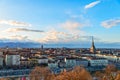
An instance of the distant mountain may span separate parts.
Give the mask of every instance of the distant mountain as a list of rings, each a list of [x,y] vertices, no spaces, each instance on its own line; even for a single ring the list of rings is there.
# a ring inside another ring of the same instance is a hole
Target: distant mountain
[[[6,47],[7,46],[11,48],[19,47],[26,48],[39,47],[40,47],[40,43],[28,42],[0,42],[0,47]]]
[[[11,48],[21,47],[22,48],[41,48],[41,43],[33,42],[0,42],[0,47],[2,48],[3,47],[7,47],[7,46]],[[72,48],[90,48],[91,47],[91,43],[90,42],[88,43],[72,43],[66,44],[68,43],[64,44],[66,43],[60,43],[54,44],[56,43],[51,44],[53,43],[49,44],[44,44],[42,45],[46,48],[59,48],[63,47]],[[96,48],[120,48],[120,43],[108,43],[98,42],[100,43],[96,42],[95,44]]]

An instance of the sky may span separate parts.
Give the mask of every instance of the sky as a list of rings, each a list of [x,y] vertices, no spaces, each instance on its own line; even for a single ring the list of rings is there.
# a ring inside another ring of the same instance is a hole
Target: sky
[[[120,46],[120,18],[120,0],[0,0],[0,41],[7,42],[11,41],[28,42],[35,42],[53,44],[79,44],[84,43],[86,44],[91,42],[91,36],[94,36],[95,43],[99,46],[104,44],[108,46]]]

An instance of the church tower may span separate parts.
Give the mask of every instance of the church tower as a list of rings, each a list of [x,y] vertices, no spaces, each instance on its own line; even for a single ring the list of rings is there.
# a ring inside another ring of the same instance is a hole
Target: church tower
[[[92,45],[90,49],[91,54],[92,53],[96,53],[96,49],[94,44],[94,40],[92,36]]]
[[[44,52],[44,48],[42,44],[41,46],[41,52],[43,55]]]

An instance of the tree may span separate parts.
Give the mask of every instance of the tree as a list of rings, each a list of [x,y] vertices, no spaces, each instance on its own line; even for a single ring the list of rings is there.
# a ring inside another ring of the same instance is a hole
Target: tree
[[[116,65],[108,65],[105,69],[105,77],[110,80],[114,80],[116,76],[116,72],[117,70],[115,66]]]
[[[116,80],[120,80],[120,71],[118,71],[118,73],[115,79]]]
[[[75,67],[72,71],[68,71],[68,72],[65,71],[58,75],[55,79],[56,80],[92,80],[92,78],[90,74],[89,75],[89,71],[88,73],[83,67]]]
[[[30,74],[30,80],[52,80],[53,76],[54,77],[51,73],[49,69],[44,67],[35,67],[35,68]]]
[[[98,78],[98,80],[115,80],[115,79],[117,75],[117,70],[115,66],[113,65],[108,65],[105,69],[104,71],[97,71],[94,76]]]
[[[0,78],[0,80],[15,80],[17,78],[12,77],[10,78]]]
[[[103,79],[104,73],[100,71],[96,71],[94,75],[98,80],[103,80],[101,79],[105,80]]]

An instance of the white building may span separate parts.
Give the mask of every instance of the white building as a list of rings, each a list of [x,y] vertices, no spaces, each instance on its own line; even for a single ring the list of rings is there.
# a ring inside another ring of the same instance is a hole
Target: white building
[[[76,66],[82,66],[87,67],[88,65],[88,60],[84,59],[76,59]]]
[[[55,61],[49,61],[48,63],[48,67],[51,68],[57,68],[58,67],[58,63]]]
[[[107,66],[108,64],[108,60],[104,58],[99,58],[91,57],[93,58],[88,58],[90,66]]]
[[[3,66],[3,58],[4,60],[3,52],[0,52],[0,66]]]
[[[0,56],[0,66],[3,66],[3,56]]]
[[[72,67],[76,66],[76,58],[66,58],[65,63],[66,61],[66,67]]]
[[[61,62],[62,63],[58,65],[60,65],[67,68],[71,68],[77,66],[82,66],[87,67],[88,65],[88,60],[84,59],[71,57],[66,57],[68,58],[63,58],[65,59]]]
[[[48,58],[44,57],[40,57],[42,58],[37,58],[39,64],[48,64]]]
[[[100,54],[96,55],[98,57],[102,57],[108,59],[108,60],[116,62],[118,60],[118,56],[107,54],[109,55],[105,55]]]
[[[5,59],[7,67],[8,66],[16,65],[16,66],[20,65],[20,55],[12,54],[8,54],[10,55],[6,55],[6,59]]]

